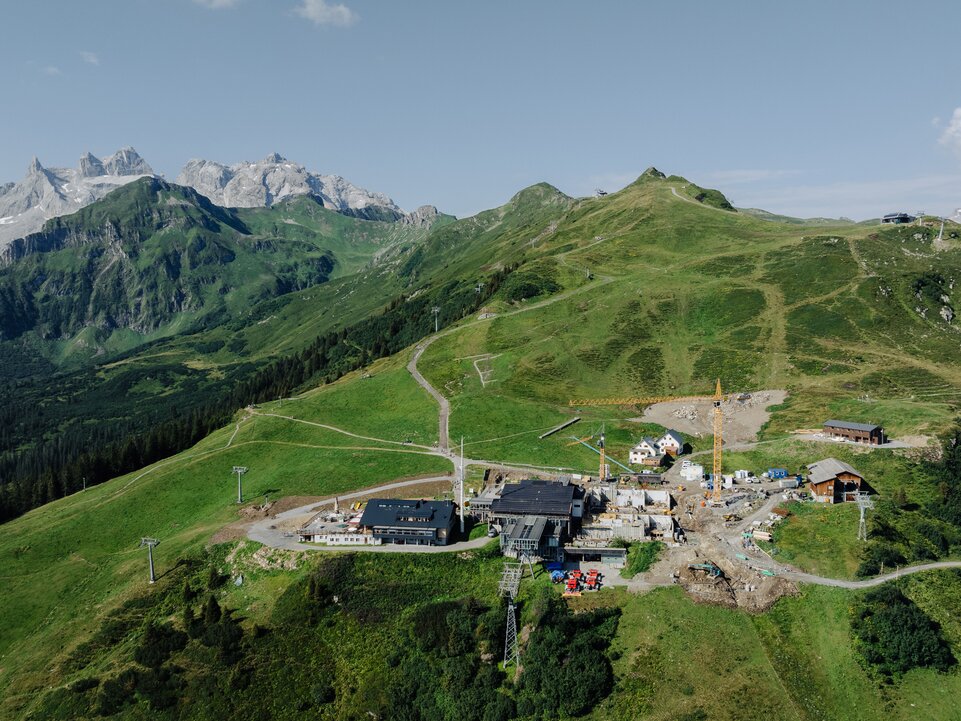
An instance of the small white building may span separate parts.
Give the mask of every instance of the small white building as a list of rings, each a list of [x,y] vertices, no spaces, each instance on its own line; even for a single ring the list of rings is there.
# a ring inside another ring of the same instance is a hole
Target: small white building
[[[699,464],[692,464],[682,468],[681,473],[682,479],[689,482],[699,481],[703,478],[704,472],[703,466]]]
[[[643,464],[647,461],[652,459],[661,457],[663,454],[656,440],[649,437],[645,437],[639,443],[632,447],[629,453],[629,463],[634,464]]]
[[[680,455],[683,451],[685,442],[682,436],[676,431],[672,429],[668,429],[657,442],[661,451],[675,457]]]

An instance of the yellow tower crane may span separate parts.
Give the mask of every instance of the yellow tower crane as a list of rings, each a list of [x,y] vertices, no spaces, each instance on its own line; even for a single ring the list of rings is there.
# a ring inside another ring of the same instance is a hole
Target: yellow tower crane
[[[723,416],[721,406],[726,397],[722,394],[720,380],[717,379],[714,396],[670,396],[648,397],[632,397],[597,399],[582,399],[569,401],[569,407],[582,407],[616,405],[648,405],[663,402],[692,401],[713,401],[713,463],[712,467],[713,477],[713,491],[712,500],[720,503],[722,480],[721,476],[722,456],[722,426]],[[603,470],[604,453],[602,449],[601,454],[601,467]],[[603,450],[603,435],[601,447]]]

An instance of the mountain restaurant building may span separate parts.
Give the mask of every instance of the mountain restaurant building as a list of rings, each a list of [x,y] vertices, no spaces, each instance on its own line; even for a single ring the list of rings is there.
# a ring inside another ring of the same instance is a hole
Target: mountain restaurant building
[[[455,504],[451,501],[439,501],[388,499],[372,499],[367,504],[360,520],[360,526],[362,530],[385,543],[391,543],[409,545],[445,545],[452,540],[455,522]]]

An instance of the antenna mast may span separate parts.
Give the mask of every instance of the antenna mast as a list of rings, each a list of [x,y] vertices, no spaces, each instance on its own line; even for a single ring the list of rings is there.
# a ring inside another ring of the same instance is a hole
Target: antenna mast
[[[459,491],[459,502],[458,500],[459,510],[460,532],[462,536],[465,531],[464,506],[464,486],[465,482],[464,463],[464,440],[462,435],[461,439],[460,456],[459,483],[458,481]]]

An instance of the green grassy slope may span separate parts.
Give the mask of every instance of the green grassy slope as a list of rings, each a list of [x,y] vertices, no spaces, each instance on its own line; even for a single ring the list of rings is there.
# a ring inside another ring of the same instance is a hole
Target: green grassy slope
[[[180,557],[198,553],[216,530],[236,519],[235,482],[229,471],[234,464],[251,468],[244,480],[245,497],[259,503],[268,497],[304,495],[325,496],[401,477],[450,473],[451,462],[403,446],[355,438],[309,423],[348,424],[352,432],[401,442],[410,434],[418,442],[433,442],[437,431],[434,403],[396,363],[389,361],[374,365],[369,379],[358,373],[302,399],[264,405],[258,410],[299,419],[238,416],[239,424],[213,434],[195,447],[164,462],[47,505],[0,527],[0,561],[3,602],[15,624],[6,625],[0,635],[0,685],[6,706],[0,708],[0,716],[23,703],[28,690],[50,677],[49,661],[69,638],[81,639],[93,629],[100,615],[145,586],[143,553],[136,546],[141,535],[164,539],[155,556],[162,574]],[[355,414],[343,404],[344,394],[355,394],[372,413],[369,422],[350,422]],[[403,413],[403,424],[388,419],[390,410]]]
[[[957,330],[939,315],[961,257],[956,246],[935,251],[926,230],[846,226],[826,233],[722,210],[674,195],[677,181],[648,174],[617,194],[576,202],[543,185],[526,190],[504,208],[436,229],[418,247],[400,254],[391,279],[374,267],[297,297],[274,301],[269,313],[245,328],[219,329],[224,346],[204,354],[197,339],[182,338],[150,349],[208,374],[222,372],[242,354],[229,343],[242,338],[255,359],[298,343],[335,320],[328,313],[362,316],[377,288],[414,288],[430,279],[467,281],[497,266],[513,265],[540,294],[524,298],[506,286],[485,308],[493,317],[473,316],[425,350],[419,368],[452,401],[451,436],[465,438],[469,456],[591,470],[598,458],[564,436],[537,442],[537,433],[572,415],[569,397],[704,393],[718,375],[728,390],[787,388],[792,394],[764,431],[770,439],[843,413],[883,423],[896,432],[942,431],[956,411],[961,387]],[[47,506],[0,528],[0,601],[23,618],[0,638],[2,713],[14,714],[32,702],[35,690],[69,681],[52,661],[93,633],[103,614],[144,588],[139,535],[157,534],[166,559],[197,553],[214,531],[233,519],[229,468],[236,463],[250,466],[249,493],[326,494],[404,475],[449,471],[450,463],[378,441],[354,439],[301,421],[324,424],[385,440],[432,444],[436,439],[436,405],[404,372],[409,350],[330,386],[260,407],[260,411],[295,418],[258,417],[244,422],[228,448],[234,428],[226,428],[146,475],[134,474]],[[953,689],[958,678],[917,673],[890,691],[887,707],[871,697],[878,691],[853,658],[845,616],[852,594],[809,589],[759,618],[688,603],[672,589],[637,597],[607,596],[625,612],[617,637],[619,685],[597,718],[736,718],[747,707],[775,718],[878,718],[892,708],[902,718],[940,682]],[[638,409],[607,407],[582,411],[574,436],[606,424],[615,458],[646,428],[628,421]],[[782,441],[752,455],[730,456],[726,463],[802,464],[823,454],[823,448]],[[232,591],[227,598],[261,620],[280,591],[299,577],[294,573],[251,581],[249,603]],[[910,482],[908,466],[873,456],[856,462],[871,472],[884,492]],[[957,593],[951,581],[940,581],[937,594],[917,600],[933,610]],[[439,576],[432,592],[440,599],[462,591]],[[930,718],[947,718],[943,703],[928,711]],[[144,381],[145,398],[158,390]]]

